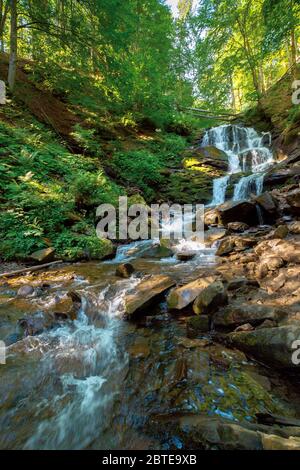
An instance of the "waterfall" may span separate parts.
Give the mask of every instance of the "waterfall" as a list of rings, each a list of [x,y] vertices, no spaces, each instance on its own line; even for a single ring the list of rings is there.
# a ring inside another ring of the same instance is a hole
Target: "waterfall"
[[[233,200],[236,201],[243,199],[247,199],[253,193],[257,195],[261,194],[263,187],[264,175],[266,170],[273,161],[273,156],[271,148],[271,133],[263,133],[259,134],[255,129],[241,126],[228,124],[209,129],[205,134],[201,143],[201,147],[203,147],[211,145],[225,152],[228,157],[228,171],[227,175],[213,180],[213,197],[210,206],[218,205],[225,202],[227,188],[230,181],[230,175],[234,174],[251,172],[250,174],[241,178],[235,185]]]

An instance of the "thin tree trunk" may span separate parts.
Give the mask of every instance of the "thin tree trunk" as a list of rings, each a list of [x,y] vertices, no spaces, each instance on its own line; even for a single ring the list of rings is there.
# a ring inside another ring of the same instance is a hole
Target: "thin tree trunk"
[[[234,112],[236,111],[236,104],[235,93],[233,80],[233,76],[231,74],[230,78],[231,84],[231,106]]]
[[[17,61],[17,50],[18,46],[17,35],[17,0],[11,0],[11,19],[10,42],[10,56],[9,61],[8,82],[10,91],[13,93],[15,86],[16,79]]]
[[[5,52],[4,36],[6,23],[7,18],[9,10],[10,5],[10,1],[9,0],[5,0],[7,1],[5,3],[4,0],[0,0],[0,34],[1,48],[1,52]]]

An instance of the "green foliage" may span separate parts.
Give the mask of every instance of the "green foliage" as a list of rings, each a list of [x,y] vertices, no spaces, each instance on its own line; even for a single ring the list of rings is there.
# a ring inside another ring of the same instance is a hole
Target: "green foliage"
[[[72,154],[56,141],[53,135],[30,117],[29,122],[22,120],[22,128],[12,126],[0,121],[0,164],[2,170],[0,174],[0,256],[5,259],[24,258],[37,249],[52,245],[57,249],[57,256],[73,259],[85,255],[98,258],[107,245],[97,239],[94,227],[94,215],[96,206],[104,202],[117,202],[118,195],[122,193],[120,188],[106,178],[97,159],[81,155]]]
[[[111,164],[122,182],[126,185],[130,186],[134,186],[141,190],[147,200],[153,199],[155,195],[155,186],[161,182],[160,167],[160,162],[158,156],[150,153],[146,150],[132,150],[134,151],[122,152],[117,152],[114,156]]]

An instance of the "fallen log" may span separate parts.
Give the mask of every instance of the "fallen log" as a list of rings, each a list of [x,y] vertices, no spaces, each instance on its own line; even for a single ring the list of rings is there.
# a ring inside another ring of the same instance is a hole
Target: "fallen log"
[[[9,272],[0,274],[0,278],[4,278],[13,277],[22,274],[34,272],[39,270],[53,266],[64,262],[61,260],[58,261],[56,261],[40,265],[30,267],[21,269],[19,270]]]

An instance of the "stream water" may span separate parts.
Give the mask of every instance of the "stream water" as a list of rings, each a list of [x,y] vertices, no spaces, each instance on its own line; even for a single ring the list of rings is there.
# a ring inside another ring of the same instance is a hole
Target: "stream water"
[[[0,337],[9,345],[7,363],[0,366],[0,449],[178,449],[191,445],[176,427],[160,426],[160,416],[167,420],[178,415],[198,415],[222,416],[234,422],[255,421],[256,412],[273,412],[289,416],[297,415],[298,407],[286,382],[271,370],[249,360],[241,353],[212,342],[208,334],[189,340],[186,333],[186,316],[168,314],[164,300],[157,307],[150,309],[140,321],[134,323],[124,320],[124,296],[140,282],[144,275],[164,273],[181,283],[195,279],[204,273],[212,273],[216,266],[213,250],[199,244],[197,257],[186,263],[177,262],[176,256],[159,260],[142,257],[152,241],[142,241],[119,247],[117,257],[113,261],[80,263],[26,278],[22,282],[35,286],[40,294],[29,299],[19,299],[16,294],[21,282],[0,285]],[[59,325],[36,336],[21,337],[16,322],[27,314],[42,315],[58,301],[66,299],[68,291],[75,291],[82,299],[81,308],[76,320],[64,321]],[[252,155],[260,161],[256,149],[261,147],[261,138],[252,132],[233,126],[231,132],[226,125],[207,133],[204,141],[222,147],[230,157],[230,172],[239,170],[238,156],[252,144]],[[122,262],[131,262],[134,266],[136,274],[128,280],[121,280],[115,276],[116,265]],[[184,248],[185,241],[180,241],[178,250]]]

